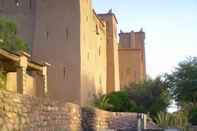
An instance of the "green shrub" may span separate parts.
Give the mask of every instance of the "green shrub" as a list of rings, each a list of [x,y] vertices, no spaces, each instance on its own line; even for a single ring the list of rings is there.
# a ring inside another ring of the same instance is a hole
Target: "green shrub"
[[[100,109],[107,110],[111,109],[110,108],[109,99],[106,95],[102,96],[100,97],[102,98],[97,98],[95,101],[95,106]]]
[[[179,128],[183,130],[183,131],[187,131],[188,123],[187,114],[183,112],[177,112],[172,114],[164,112],[159,112],[161,113],[157,113],[159,114],[154,118],[156,123],[162,128]]]
[[[130,102],[127,92],[123,91],[119,91],[121,92],[114,92],[109,95],[108,96],[110,105],[111,105],[110,111],[117,112],[127,112],[133,109],[130,108],[132,108],[132,104]]]
[[[136,106],[135,102],[134,102],[130,100],[129,101],[128,93],[125,91],[122,91],[118,92],[114,92],[108,95],[105,95],[95,101],[95,106],[98,108],[109,111],[116,112],[129,112],[136,111]]]
[[[189,122],[193,125],[197,125],[197,106],[193,107],[189,114],[191,115],[189,115],[190,117]]]
[[[148,113],[153,117],[154,115],[155,117],[158,112],[165,111],[167,107],[170,103],[169,93],[164,81],[163,81],[159,78],[158,78],[154,80],[149,79],[141,83],[136,83],[129,85],[126,89],[103,96],[95,102],[96,107],[106,110],[116,112],[133,112],[144,113]]]

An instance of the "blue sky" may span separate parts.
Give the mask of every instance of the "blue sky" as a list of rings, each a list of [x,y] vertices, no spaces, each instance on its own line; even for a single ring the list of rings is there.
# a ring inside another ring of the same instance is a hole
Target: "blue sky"
[[[183,60],[188,56],[197,56],[197,0],[93,0],[92,4],[95,9],[97,13],[103,13],[108,12],[109,9],[113,9],[113,11],[116,15],[119,23],[118,28],[124,31],[132,31],[130,30],[139,31],[142,27],[146,33],[146,49],[147,69],[147,74],[153,77],[166,72],[170,72],[177,64],[179,62]]]

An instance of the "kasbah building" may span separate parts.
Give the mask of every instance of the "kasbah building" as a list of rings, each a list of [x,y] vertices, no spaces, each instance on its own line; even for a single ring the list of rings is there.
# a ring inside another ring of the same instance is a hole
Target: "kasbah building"
[[[31,55],[34,60],[39,61],[46,61],[51,64],[51,65],[48,71],[48,94],[52,99],[75,103],[83,105],[93,100],[96,95],[109,93],[114,91],[118,91],[125,86],[132,82],[140,81],[146,79],[145,48],[144,44],[145,34],[142,29],[138,32],[120,32],[118,42],[117,27],[118,22],[115,15],[111,10],[107,13],[103,14],[96,14],[92,7],[91,0],[0,0],[0,16],[2,16],[12,20],[18,25],[18,35],[22,37],[25,41],[29,43],[31,47]]]

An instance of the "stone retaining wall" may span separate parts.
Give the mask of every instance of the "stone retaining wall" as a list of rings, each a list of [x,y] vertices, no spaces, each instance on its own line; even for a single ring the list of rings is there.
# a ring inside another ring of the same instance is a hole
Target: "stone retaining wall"
[[[0,131],[84,131],[89,130],[87,131],[102,129],[106,128],[107,129],[137,128],[137,114],[133,113],[112,113],[92,108],[82,108],[77,105],[71,104],[70,103],[64,104],[53,101],[46,99],[45,100],[41,99],[8,92],[4,91],[0,91]],[[150,128],[155,128],[154,123],[149,122]]]
[[[195,126],[191,126],[189,127],[189,131],[197,131],[197,125]]]

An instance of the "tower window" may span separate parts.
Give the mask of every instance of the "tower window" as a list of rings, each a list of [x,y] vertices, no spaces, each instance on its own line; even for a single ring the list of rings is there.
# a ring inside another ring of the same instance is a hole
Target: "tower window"
[[[87,60],[91,59],[90,58],[90,53],[88,52],[87,56]]]
[[[99,56],[101,56],[101,47],[99,47]]]
[[[96,34],[99,35],[99,28],[97,24],[96,27]]]
[[[70,39],[69,38],[69,29],[67,27],[65,31],[66,35],[66,40]]]
[[[137,78],[137,73],[135,69],[134,74],[134,79],[136,82]]]
[[[88,16],[86,16],[86,20],[88,23]]]
[[[63,76],[65,80],[66,77],[66,67],[64,67],[63,72]]]
[[[32,6],[32,0],[29,0],[29,7],[31,10]]]
[[[49,37],[49,32],[47,30],[46,35],[47,40]]]
[[[20,0],[15,0],[15,3],[17,7],[19,7],[21,3]]]
[[[102,85],[102,77],[100,75],[99,80],[99,84]]]

